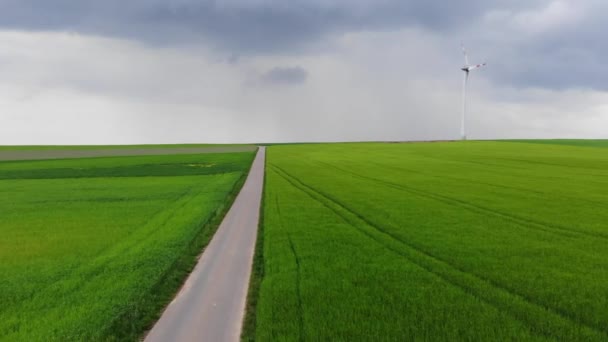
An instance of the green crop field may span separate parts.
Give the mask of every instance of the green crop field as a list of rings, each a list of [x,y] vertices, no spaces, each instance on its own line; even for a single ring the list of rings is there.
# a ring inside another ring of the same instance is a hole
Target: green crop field
[[[18,162],[0,162],[0,341],[58,341],[137,340],[171,298],[194,263],[196,256],[209,239],[231,200],[243,181],[255,153],[244,153],[122,157]]]
[[[563,145],[587,147],[601,147],[603,148],[608,147],[608,140],[588,139],[547,139],[543,140],[502,140],[508,142],[516,142],[527,143],[542,144],[559,145]]]
[[[0,145],[0,151],[40,151],[63,150],[87,150],[110,149],[135,149],[158,148],[164,148],[168,149],[175,148],[186,148],[209,147],[226,147],[249,146],[245,144],[146,144],[144,145]]]
[[[608,153],[605,149],[551,144],[512,142],[457,142],[453,143],[367,144],[345,144],[274,146],[268,148],[263,215],[244,339],[263,341],[400,341],[421,340],[524,341],[531,340],[608,341]]]

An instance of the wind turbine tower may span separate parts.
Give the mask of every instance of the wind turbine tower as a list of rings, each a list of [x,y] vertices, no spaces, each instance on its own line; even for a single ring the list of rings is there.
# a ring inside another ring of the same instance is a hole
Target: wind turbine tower
[[[486,63],[471,65],[469,64],[467,52],[464,46],[465,45],[461,45],[464,56],[465,64],[461,69],[464,73],[463,89],[462,100],[462,106],[461,129],[461,139],[466,140],[465,120],[466,118],[466,94],[468,78],[471,71],[486,65]]]

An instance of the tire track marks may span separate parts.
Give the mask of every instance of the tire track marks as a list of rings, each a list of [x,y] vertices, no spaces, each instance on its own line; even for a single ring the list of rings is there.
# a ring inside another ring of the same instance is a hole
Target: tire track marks
[[[49,295],[48,292],[56,288],[58,283],[64,281],[65,275],[75,273],[83,275],[80,279],[72,284],[70,288],[62,290],[65,292],[71,291],[76,288],[80,287],[104,271],[104,269],[109,264],[118,259],[123,258],[125,253],[145,243],[149,237],[153,236],[157,229],[161,228],[175,215],[175,211],[179,210],[196,197],[190,196],[194,188],[189,188],[179,194],[171,206],[160,208],[153,213],[142,225],[145,228],[158,217],[169,215],[162,218],[162,222],[158,224],[152,225],[146,231],[134,232],[128,235],[139,233],[140,234],[146,233],[140,239],[113,246],[108,246],[100,250],[99,255],[86,264],[80,265],[76,265],[66,268],[56,275],[56,281],[49,283],[38,289],[27,298],[27,302],[31,304],[41,298]],[[14,308],[17,304],[17,302],[5,308]]]
[[[475,213],[495,216],[503,219],[531,229],[539,230],[554,234],[572,238],[578,235],[586,236],[596,238],[608,239],[608,235],[597,232],[584,231],[557,224],[551,224],[511,214],[487,207],[447,196],[384,180],[359,174],[352,171],[344,169],[329,163],[324,164],[340,171],[348,173],[361,179],[373,181],[395,189],[400,190],[422,197],[431,199],[453,206],[459,207]]]
[[[303,307],[301,295],[301,265],[299,256],[294,246],[293,239],[292,240],[290,229],[284,227],[279,202],[278,196],[279,195],[275,194],[275,203],[277,210],[277,214],[280,227],[285,230],[288,240],[291,252],[292,252],[296,265],[296,284],[297,304],[297,308],[299,320],[298,324],[299,334],[299,341],[305,341],[306,339],[304,319],[303,311]]]
[[[599,341],[604,340],[608,337],[605,330],[570,317],[567,313],[546,306],[525,295],[513,292],[499,284],[472,273],[434,255],[410,242],[406,241],[377,225],[328,195],[302,182],[279,167],[271,164],[274,171],[295,187],[299,189],[343,219],[347,223],[371,239],[393,252],[468,294],[510,315],[524,324],[530,327],[533,333],[553,338],[569,337],[573,339],[582,338],[589,341]]]
[[[461,182],[466,182],[470,184],[480,185],[484,185],[504,189],[514,190],[536,194],[545,195],[545,192],[538,191],[530,189],[505,185],[479,181],[475,181],[467,178],[463,178],[451,176],[431,174],[427,172],[423,172],[406,168],[399,167],[392,165],[382,164],[374,162],[371,162],[371,164],[384,168],[388,168],[399,171],[404,171],[438,179],[443,180],[448,179],[455,180]],[[319,161],[319,163],[329,166],[334,166],[328,163]]]

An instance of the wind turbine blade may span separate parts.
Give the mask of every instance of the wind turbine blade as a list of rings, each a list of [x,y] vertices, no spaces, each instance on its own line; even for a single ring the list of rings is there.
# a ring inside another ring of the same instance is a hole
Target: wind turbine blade
[[[461,43],[461,46],[464,57],[465,62],[465,66],[468,66],[469,64],[468,59],[468,55],[465,47],[464,44]]]
[[[472,66],[469,67],[468,70],[471,71],[475,69],[480,68],[486,65],[486,63],[481,63],[483,64],[479,64]]]

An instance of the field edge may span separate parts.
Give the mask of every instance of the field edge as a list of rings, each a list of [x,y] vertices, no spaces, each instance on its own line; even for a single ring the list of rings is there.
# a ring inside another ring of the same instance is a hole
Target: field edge
[[[259,215],[258,228],[252,267],[248,291],[244,317],[243,319],[240,338],[242,342],[251,342],[255,341],[256,323],[256,313],[261,285],[264,275],[264,256],[263,252],[264,240],[264,219],[266,188],[266,182],[267,172],[264,172],[262,196]],[[264,171],[266,169],[268,157],[264,162]]]
[[[217,208],[213,214],[206,222],[202,224],[199,231],[181,255],[169,270],[143,298],[132,310],[128,310],[116,318],[105,331],[103,335],[103,340],[110,341],[142,341],[153,326],[161,316],[167,306],[175,297],[196,265],[200,257],[217,230],[228,211],[232,206],[248,176],[257,153],[256,149],[248,166],[234,185],[223,204]]]

